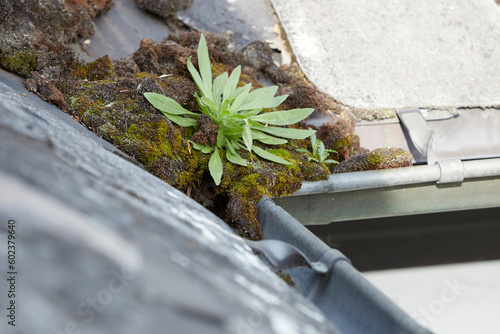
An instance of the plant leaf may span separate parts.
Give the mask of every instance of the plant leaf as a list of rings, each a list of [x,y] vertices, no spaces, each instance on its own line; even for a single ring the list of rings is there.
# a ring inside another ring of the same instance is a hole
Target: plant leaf
[[[207,108],[203,103],[198,95],[198,94],[194,93],[195,97],[200,108],[202,113],[208,116],[213,119],[214,117],[212,113],[211,109]]]
[[[276,92],[278,88],[277,86],[272,86],[256,89],[249,93],[248,95],[239,107],[240,111],[256,109],[260,111],[261,110],[267,108],[273,108],[281,104],[289,95],[284,95],[275,97]]]
[[[187,60],[187,64],[188,70],[192,76],[195,83],[203,96],[205,96],[211,98],[211,91],[208,90],[208,88],[202,79],[200,75],[196,69],[195,68],[191,61],[191,57],[190,56]]]
[[[251,109],[249,110],[245,110],[243,111],[239,114],[237,115],[242,115],[246,117],[254,116],[258,114],[263,110],[261,109]]]
[[[274,96],[278,90],[278,86],[272,86],[266,87],[256,89],[249,93],[242,102],[238,109],[240,110],[259,109],[267,108],[266,107],[273,102]]]
[[[295,150],[295,151],[305,153],[309,155],[311,155],[310,151],[306,149],[302,148],[298,148],[296,149]]]
[[[205,146],[201,149],[201,151],[202,153],[207,154],[208,154],[214,151],[215,148],[211,146],[207,146],[209,145]]]
[[[291,139],[304,139],[310,136],[315,132],[315,130],[307,129],[309,130],[298,129],[286,128],[282,128],[269,126],[269,127],[262,126],[257,129],[263,132],[280,137]]]
[[[326,159],[328,160],[324,160],[323,163],[328,164],[339,164],[339,162],[335,160],[331,159]]]
[[[214,102],[210,99],[206,97],[202,96],[200,99],[202,104],[206,106],[210,111],[211,114],[215,116],[217,121],[220,115],[218,115],[218,108]]]
[[[236,149],[234,150],[244,149],[244,146],[240,145],[241,144],[237,142],[239,141],[233,140],[231,140],[231,142],[233,146]]]
[[[293,164],[280,157],[257,146],[254,145],[253,148],[254,152],[260,157],[273,162],[286,165],[291,165]]]
[[[201,152],[206,154],[211,153],[214,149],[214,147],[206,145],[202,145],[194,142],[190,140],[190,142],[196,150],[202,151]]]
[[[215,78],[214,83],[213,81],[212,91],[213,103],[214,101],[217,106],[217,108],[219,108],[222,102],[222,95],[226,84],[228,79],[228,75],[226,71]]]
[[[321,159],[319,160],[322,161],[327,158],[329,154],[325,152],[325,147],[322,141],[320,140],[318,140],[319,144],[318,152],[317,156]]]
[[[247,166],[247,164],[246,160],[241,157],[235,150],[232,143],[226,138],[226,149],[227,147],[226,154],[226,158],[232,163],[237,164],[243,166]]]
[[[219,148],[223,148],[224,143],[226,138],[225,139],[224,132],[220,130],[219,129],[217,136],[217,147]]]
[[[229,110],[231,113],[235,113],[239,111],[240,110],[239,107],[249,93],[249,92],[251,88],[251,84],[250,83],[246,85],[245,85],[238,95],[237,95],[229,108]]]
[[[224,88],[223,95],[223,99],[224,101],[229,100],[232,94],[235,90],[241,74],[241,66],[237,66],[232,72],[228,79]]]
[[[197,123],[196,119],[184,117],[180,116],[163,113],[169,120],[183,127],[188,127],[195,126]]]
[[[268,124],[277,125],[287,125],[294,124],[308,117],[314,110],[313,108],[303,108],[301,109],[295,109],[278,111],[270,112],[250,117],[252,120]]]
[[[220,157],[219,152],[217,148],[215,148],[215,150],[212,155],[210,159],[208,164],[210,173],[215,182],[216,186],[220,184],[223,172],[223,166],[222,161]]]
[[[316,135],[317,134],[313,133],[310,138],[312,147],[312,154],[314,157],[317,153],[317,152],[319,145],[320,140],[317,140]]]
[[[257,140],[265,144],[270,145],[282,145],[287,143],[289,142],[285,139],[269,136],[268,138],[258,139]]]
[[[252,134],[252,139],[257,140],[263,143],[270,145],[279,145],[286,144],[288,141],[284,139],[271,136],[259,131],[253,129],[251,130]]]
[[[160,110],[161,112],[165,112],[169,114],[180,115],[199,115],[184,108],[176,101],[166,96],[156,93],[148,92],[144,94],[145,98],[156,108]]]
[[[242,122],[234,122],[232,119],[226,118],[222,120],[222,127],[224,132],[226,136],[236,136],[241,137],[241,135],[243,131],[243,127],[244,126],[237,124]]]
[[[250,127],[246,118],[245,120],[245,125],[243,129],[242,137],[245,144],[250,153],[251,152],[253,144],[252,143],[252,135]]]
[[[201,77],[209,94],[205,94],[206,97],[213,100],[212,91],[212,74],[210,60],[206,41],[205,36],[201,34],[197,52],[198,58],[198,64]]]

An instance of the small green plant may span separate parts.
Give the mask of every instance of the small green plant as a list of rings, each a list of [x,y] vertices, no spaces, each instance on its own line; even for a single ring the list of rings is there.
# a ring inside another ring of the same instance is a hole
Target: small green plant
[[[337,151],[330,149],[326,149],[323,142],[319,139],[317,139],[314,133],[310,136],[312,147],[312,153],[306,149],[300,148],[296,149],[296,151],[306,153],[308,154],[308,161],[314,161],[327,164],[338,164],[339,162],[335,160],[331,159],[327,159],[330,153],[337,153]]]
[[[195,95],[201,110],[201,114],[187,110],[174,100],[168,97],[155,93],[144,93],[145,97],[154,107],[158,109],[171,121],[183,127],[199,127],[197,120],[202,114],[207,116],[217,125],[218,129],[216,140],[213,144],[205,145],[191,141],[195,149],[199,150],[203,153],[212,154],[209,161],[209,171],[216,184],[219,185],[223,174],[223,164],[218,150],[225,149],[228,162],[247,167],[247,161],[238,153],[241,149],[254,153],[264,159],[281,164],[292,164],[286,160],[256,145],[255,141],[270,145],[278,145],[287,143],[286,139],[304,139],[314,134],[314,130],[305,130],[282,127],[275,127],[294,124],[308,117],[315,109],[309,108],[275,111],[259,114],[265,109],[272,109],[281,104],[289,95],[274,97],[279,87],[275,86],[261,88],[251,91],[251,83],[241,87],[237,87],[241,72],[241,66],[236,67],[229,76],[227,71],[218,76],[212,82],[212,72],[207,45],[204,35],[201,36],[197,52],[198,57],[199,73],[188,57],[187,66],[202,96]]]

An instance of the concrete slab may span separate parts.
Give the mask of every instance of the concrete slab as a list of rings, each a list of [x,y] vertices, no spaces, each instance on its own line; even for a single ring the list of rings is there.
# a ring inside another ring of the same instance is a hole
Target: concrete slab
[[[419,268],[378,271],[364,273],[365,277],[405,311],[420,323],[438,334],[449,334],[475,333],[492,334],[500,332],[500,320],[497,313],[500,308],[500,260]]]
[[[395,0],[318,0],[305,2],[301,0],[272,0],[276,11],[286,31],[299,63],[307,76],[323,90],[347,105],[360,108],[390,108],[444,106],[487,106],[500,104],[500,50],[497,46],[500,39],[500,7],[492,0],[465,0],[458,3],[453,0],[425,1]]]

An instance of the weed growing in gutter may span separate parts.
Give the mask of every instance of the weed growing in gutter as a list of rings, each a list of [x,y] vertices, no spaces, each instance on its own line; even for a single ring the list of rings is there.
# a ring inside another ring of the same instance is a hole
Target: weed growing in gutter
[[[315,133],[313,133],[310,138],[312,147],[312,153],[306,149],[302,148],[299,148],[295,151],[306,153],[308,156],[308,161],[313,161],[321,163],[330,164],[338,164],[339,162],[335,160],[331,159],[327,159],[330,153],[339,153],[332,149],[326,149],[324,143],[319,139],[317,139]]]
[[[252,152],[264,159],[277,163],[287,165],[292,163],[256,145],[255,141],[268,145],[277,145],[286,144],[288,139],[304,139],[314,134],[315,130],[307,130],[279,127],[294,124],[307,118],[315,109],[309,108],[275,111],[260,113],[265,109],[272,109],[280,105],[289,95],[274,97],[279,87],[275,86],[261,88],[251,91],[252,85],[248,84],[242,87],[238,87],[241,71],[241,66],[236,67],[229,76],[227,71],[218,76],[212,82],[212,73],[207,44],[204,35],[201,36],[197,51],[199,71],[197,71],[189,58],[187,62],[188,69],[200,91],[201,96],[195,95],[202,114],[187,110],[174,100],[168,97],[155,93],[143,93],[147,100],[171,121],[183,127],[196,127],[203,135],[195,133],[191,139],[194,148],[206,154],[211,154],[209,162],[209,171],[216,184],[220,184],[223,172],[223,164],[218,150],[225,149],[227,160],[231,163],[247,167],[247,160],[241,157],[240,150]]]

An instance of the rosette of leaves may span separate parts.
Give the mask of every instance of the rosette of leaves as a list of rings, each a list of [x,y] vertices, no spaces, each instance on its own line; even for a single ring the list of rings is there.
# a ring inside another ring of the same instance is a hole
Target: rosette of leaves
[[[296,123],[308,117],[315,109],[309,108],[275,111],[260,113],[265,109],[272,109],[279,106],[289,95],[275,96],[278,86],[265,87],[253,90],[250,83],[242,87],[238,87],[241,71],[241,66],[236,67],[229,76],[227,71],[218,76],[212,82],[212,73],[207,45],[204,35],[201,36],[197,52],[199,73],[191,62],[191,56],[187,61],[187,67],[202,95],[195,94],[201,113],[197,113],[187,110],[174,100],[168,97],[155,93],[144,93],[146,99],[172,122],[184,127],[197,127],[197,120],[202,114],[208,116],[218,127],[216,138],[211,144],[204,145],[192,141],[193,147],[207,154],[211,154],[208,167],[211,175],[218,186],[223,175],[223,165],[219,151],[225,149],[227,160],[231,163],[247,167],[247,161],[239,155],[240,150],[245,150],[267,160],[277,163],[287,165],[292,163],[258,146],[256,141],[267,145],[279,145],[287,143],[287,139],[304,139],[314,134],[314,130],[306,130],[281,127]]]
[[[312,154],[308,149],[300,148],[296,149],[296,151],[301,152],[308,154],[308,161],[313,161],[328,164],[338,164],[339,162],[335,160],[331,159],[327,159],[330,153],[339,153],[332,149],[326,149],[324,143],[319,139],[317,139],[315,134],[313,133],[310,138],[312,147]]]

